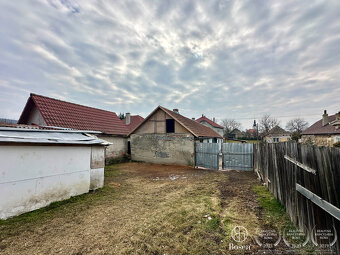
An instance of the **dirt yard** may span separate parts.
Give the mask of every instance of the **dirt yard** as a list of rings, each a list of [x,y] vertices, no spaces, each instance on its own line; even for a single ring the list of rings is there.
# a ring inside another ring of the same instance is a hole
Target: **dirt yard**
[[[258,182],[253,172],[240,172],[234,171],[222,172],[195,169],[187,167],[157,165],[138,163],[126,163],[106,167],[104,189],[76,197],[66,201],[55,203],[48,207],[7,220],[0,222],[0,254],[192,254],[256,254],[264,249],[256,244],[254,236],[258,228],[278,228],[287,225],[289,221],[283,209]],[[234,242],[233,230],[235,226],[242,226],[247,229],[249,235],[243,243]],[[283,250],[283,240],[275,249]]]

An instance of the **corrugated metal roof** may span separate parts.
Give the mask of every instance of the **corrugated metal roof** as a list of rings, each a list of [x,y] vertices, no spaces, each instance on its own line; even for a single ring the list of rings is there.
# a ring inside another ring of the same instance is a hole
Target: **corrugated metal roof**
[[[8,127],[7,130],[0,129],[0,143],[22,143],[53,144],[67,144],[72,145],[70,144],[81,145],[96,145],[94,144],[103,145],[109,145],[109,143],[96,137],[95,136],[79,132],[77,133],[73,131],[66,133],[64,129],[63,132],[47,130],[20,130],[13,128],[10,130]]]

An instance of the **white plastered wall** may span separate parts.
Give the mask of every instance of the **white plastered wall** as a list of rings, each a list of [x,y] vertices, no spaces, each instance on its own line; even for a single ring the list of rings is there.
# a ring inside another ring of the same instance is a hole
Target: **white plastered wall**
[[[91,154],[91,146],[46,146],[6,145],[0,145],[0,152],[0,218],[3,219],[46,206],[52,202],[66,199],[70,197],[88,192],[90,187],[90,178],[91,170],[90,166]]]

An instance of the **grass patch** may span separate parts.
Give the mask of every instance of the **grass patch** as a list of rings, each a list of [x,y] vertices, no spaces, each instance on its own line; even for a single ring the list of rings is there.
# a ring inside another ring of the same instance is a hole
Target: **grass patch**
[[[62,218],[65,217],[73,217],[87,209],[100,203],[104,200],[114,199],[116,191],[111,185],[106,185],[101,189],[100,189],[76,196],[71,197],[65,200],[53,202],[45,207],[10,218],[6,220],[0,220],[0,240],[20,233],[22,226],[27,225],[29,229],[33,229],[39,225],[48,222],[48,220],[58,217]],[[119,164],[115,165],[105,167],[105,176],[106,182],[108,182],[121,174],[119,168]]]
[[[254,192],[258,195],[258,200],[261,206],[264,210],[264,217],[262,217],[266,224],[271,225],[277,227],[278,230],[282,232],[286,227],[293,230],[298,230],[290,220],[289,215],[285,211],[285,207],[280,204],[280,203],[265,186],[258,185],[253,187]],[[310,242],[304,247],[303,247],[298,250],[299,254],[315,254],[315,248]],[[301,244],[300,240],[296,240],[296,244]],[[294,240],[289,240],[293,243],[294,243]]]
[[[280,203],[270,192],[265,186],[258,185],[253,187],[254,192],[258,195],[258,200],[261,206],[265,209],[266,213],[269,217],[272,217],[274,221],[278,220],[284,216],[287,216],[285,210],[285,209]]]
[[[130,156],[126,155],[124,155],[124,156],[116,158],[107,159],[105,160],[105,164],[108,166],[116,164],[118,164],[130,162],[131,158],[130,160]]]

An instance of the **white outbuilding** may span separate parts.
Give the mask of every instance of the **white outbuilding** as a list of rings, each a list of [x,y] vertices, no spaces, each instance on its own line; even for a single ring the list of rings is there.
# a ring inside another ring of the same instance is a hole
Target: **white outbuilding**
[[[103,187],[104,181],[105,151],[105,147],[108,143],[84,131],[68,130],[51,130],[24,128],[16,128],[0,127],[0,218],[4,219],[37,209],[48,205],[52,202],[59,201]],[[97,134],[99,132],[89,132]]]

